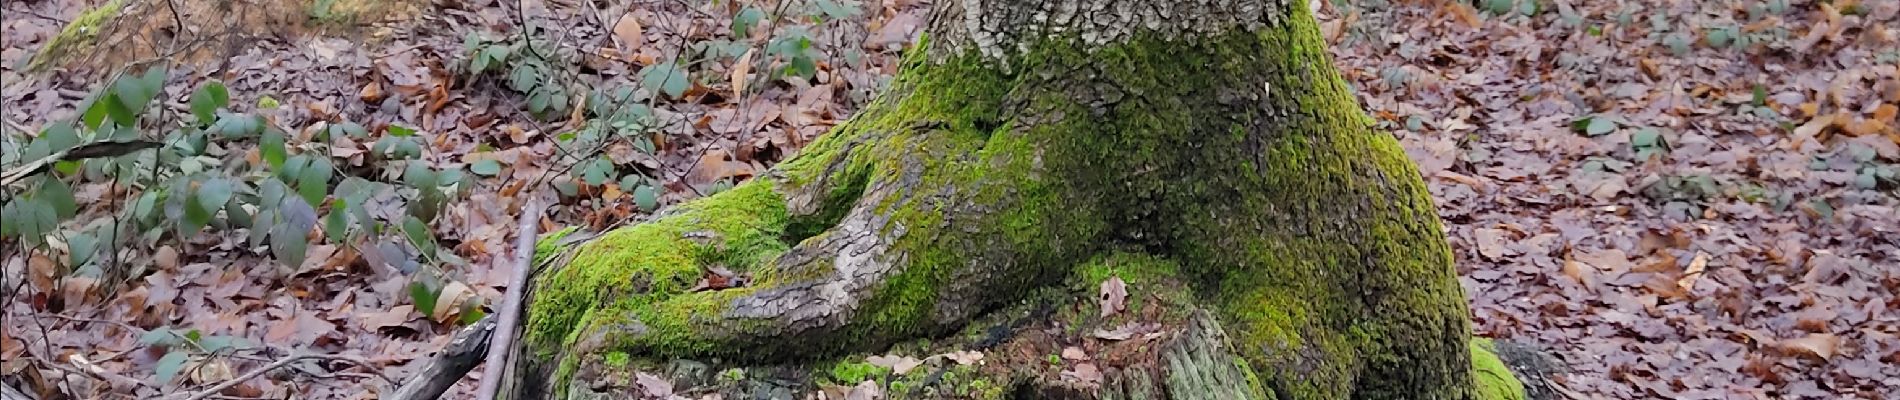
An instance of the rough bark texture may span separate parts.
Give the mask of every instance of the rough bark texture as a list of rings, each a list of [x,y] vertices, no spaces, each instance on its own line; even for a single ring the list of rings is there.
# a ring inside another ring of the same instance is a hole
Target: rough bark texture
[[[1516,382],[1484,347],[1470,343],[1467,315],[1446,241],[1421,178],[1391,136],[1373,130],[1330,61],[1312,18],[1303,9],[1272,1],[945,0],[936,9],[929,33],[881,99],[768,174],[717,195],[675,207],[653,221],[611,232],[571,249],[571,260],[537,280],[524,346],[522,394],[528,397],[610,398],[639,392],[629,372],[678,370],[678,359],[718,359],[722,365],[780,365],[751,371],[787,385],[723,384],[736,396],[811,389],[810,367],[854,352],[876,352],[914,338],[942,338],[1050,287],[1109,266],[1119,274],[1155,275],[1183,297],[1170,302],[1183,313],[1204,308],[1212,318],[1176,317],[1156,338],[1176,338],[1096,385],[1041,384],[1032,374],[947,368],[958,390],[897,393],[914,397],[1048,397],[1069,389],[1079,397],[1140,398],[1442,399],[1507,398]],[[753,276],[748,287],[695,293],[686,291],[712,265]]]

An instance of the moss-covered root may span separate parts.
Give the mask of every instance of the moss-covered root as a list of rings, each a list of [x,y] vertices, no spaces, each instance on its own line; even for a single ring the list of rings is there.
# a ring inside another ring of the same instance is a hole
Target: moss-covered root
[[[48,40],[30,60],[27,65],[27,70],[40,71],[50,66],[55,65],[71,55],[87,53],[86,49],[94,42],[106,22],[118,17],[124,5],[124,0],[112,0],[82,13],[65,26],[58,34]]]
[[[1474,337],[1468,344],[1471,356],[1474,385],[1470,399],[1475,400],[1526,400],[1526,391],[1519,380],[1498,356],[1494,346],[1490,339]]]

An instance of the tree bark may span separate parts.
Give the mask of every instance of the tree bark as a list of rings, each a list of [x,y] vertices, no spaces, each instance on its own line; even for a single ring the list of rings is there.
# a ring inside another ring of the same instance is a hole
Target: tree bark
[[[872,105],[767,174],[722,193],[672,208],[656,219],[565,248],[566,266],[537,278],[517,374],[522,398],[638,398],[640,370],[743,396],[816,390],[814,367],[917,339],[939,338],[929,352],[961,346],[1029,351],[1038,332],[1130,321],[1058,311],[1011,325],[976,323],[1036,297],[1042,304],[1087,304],[1087,290],[1043,297],[1050,287],[1087,287],[1108,276],[1139,277],[1162,289],[1154,320],[1168,322],[1141,340],[1167,340],[1157,351],[1122,349],[1099,338],[1055,335],[1048,341],[1087,344],[1121,356],[1100,382],[1036,372],[1047,367],[941,368],[939,377],[912,384],[956,389],[890,392],[897,397],[972,397],[1404,399],[1508,398],[1513,381],[1483,347],[1470,345],[1469,322],[1447,243],[1422,179],[1390,135],[1373,130],[1327,55],[1315,22],[1302,5],[1262,0],[1150,1],[1118,0],[947,0],[937,3],[925,42],[912,51],[893,85]],[[747,287],[690,293],[705,268],[717,266],[752,277]],[[681,359],[707,359],[777,383],[678,372]],[[1012,339],[959,341],[983,326],[999,326]]]

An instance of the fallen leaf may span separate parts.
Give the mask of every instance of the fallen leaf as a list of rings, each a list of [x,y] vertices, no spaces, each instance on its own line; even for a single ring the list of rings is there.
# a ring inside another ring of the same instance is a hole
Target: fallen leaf
[[[434,307],[430,314],[431,318],[437,321],[446,323],[454,316],[460,313],[462,307],[474,294],[466,284],[459,281],[452,281],[444,286],[438,294]]]
[[[386,95],[381,87],[380,81],[372,80],[369,84],[365,85],[359,92],[359,99],[366,103],[375,104],[379,103],[384,99]]]
[[[643,28],[635,16],[631,13],[624,13],[616,22],[613,27],[613,32],[615,37],[620,43],[626,51],[631,52],[636,50],[645,44],[644,37]]]
[[[189,372],[187,380],[194,383],[203,384],[218,383],[233,379],[234,375],[232,368],[224,359],[213,357],[194,363],[197,365],[186,368]]]
[[[902,375],[921,365],[923,361],[914,357],[886,355],[875,356],[867,357],[866,362],[873,365],[891,369],[894,375]]]
[[[1504,244],[1508,232],[1502,229],[1488,228],[1480,228],[1474,230],[1474,234],[1479,253],[1489,259],[1497,260],[1503,258],[1508,251]]]
[[[1622,250],[1614,249],[1579,252],[1574,253],[1575,261],[1581,262],[1594,267],[1599,270],[1615,274],[1619,274],[1632,270],[1635,265]]]
[[[407,304],[393,307],[386,311],[380,312],[364,312],[359,314],[359,319],[365,329],[374,331],[393,326],[400,326],[406,323],[411,319],[414,312],[414,306]]]
[[[61,280],[60,285],[62,295],[64,302],[65,308],[81,308],[91,296],[99,282],[96,278],[81,276],[69,276]]]
[[[1091,359],[1080,347],[1071,346],[1063,349],[1061,353],[1061,357],[1066,360],[1081,361],[1089,360]]]
[[[1158,328],[1158,324],[1146,323],[1129,322],[1120,326],[1113,330],[1106,330],[1098,329],[1093,332],[1091,336],[1104,340],[1115,341],[1126,340],[1140,334],[1148,332]]]
[[[1797,355],[1817,358],[1825,361],[1835,355],[1841,340],[1838,336],[1828,333],[1814,333],[1799,339],[1782,340],[1779,345],[1783,350]]]
[[[643,372],[636,372],[636,385],[640,388],[644,398],[665,399],[672,397],[674,393],[673,383],[667,380],[655,375]]]
[[[1875,109],[1871,116],[1873,120],[1891,123],[1895,123],[1897,114],[1900,114],[1900,106],[1896,106],[1895,104],[1882,104]]]
[[[755,172],[749,163],[732,161],[728,157],[731,152],[721,150],[717,151],[708,151],[700,159],[689,175],[689,179],[687,183],[695,186],[707,184],[729,178],[741,180],[751,177]]]
[[[981,362],[984,358],[984,354],[977,351],[956,351],[943,354],[944,357],[961,365],[973,365]]]
[[[885,398],[879,383],[870,379],[856,384],[845,397],[845,400],[879,400]]]
[[[1597,286],[1596,272],[1592,266],[1575,260],[1572,254],[1566,253],[1562,270],[1565,275],[1587,288],[1593,288]]]
[[[1801,139],[1812,138],[1818,140],[1822,139],[1820,136],[1825,130],[1834,124],[1838,114],[1826,114],[1812,119],[1800,126],[1796,128],[1793,132],[1796,138]]]
[[[1693,289],[1696,281],[1704,272],[1709,261],[1710,255],[1705,252],[1698,251],[1684,272],[1682,277],[1677,280],[1677,285],[1685,291],[1689,291]]]
[[[1092,386],[1100,383],[1103,377],[1099,369],[1091,363],[1078,363],[1070,370],[1066,370],[1061,373],[1061,377],[1065,380],[1083,383]]]
[[[1100,307],[1100,316],[1105,318],[1126,309],[1125,301],[1127,296],[1126,283],[1117,276],[1112,276],[1100,284],[1100,295],[1098,299]]]
[[[735,63],[729,75],[732,87],[733,94],[733,98],[737,99],[743,97],[751,71],[752,65],[752,59],[755,53],[756,48],[748,48],[746,52],[741,55]]]
[[[153,263],[159,270],[166,271],[175,270],[179,264],[179,253],[171,246],[161,246],[155,250],[153,257]]]

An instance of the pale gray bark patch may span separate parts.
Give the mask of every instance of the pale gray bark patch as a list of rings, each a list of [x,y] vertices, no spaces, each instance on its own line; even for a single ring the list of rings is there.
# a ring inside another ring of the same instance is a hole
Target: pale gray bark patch
[[[922,160],[913,159],[896,175],[875,179],[842,220],[829,230],[796,246],[774,262],[788,276],[818,275],[818,278],[790,283],[733,300],[724,316],[729,319],[772,320],[779,332],[761,332],[769,334],[822,334],[842,327],[850,321],[863,301],[901,265],[906,265],[903,254],[892,250],[892,243],[906,236],[911,228],[893,219],[887,213],[898,206],[880,207],[888,200],[900,204],[915,191],[922,171]]]
[[[1196,312],[1185,331],[1168,345],[1162,356],[1169,397],[1176,400],[1260,399],[1266,397],[1247,382],[1248,374],[1242,368],[1245,363],[1233,352],[1227,336],[1214,317],[1204,310]]]
[[[1183,39],[1231,31],[1237,29],[1249,31],[1280,24],[1290,12],[1304,12],[1306,7],[1297,7],[1288,0],[949,0],[933,9],[931,55],[936,61],[972,50],[1007,67],[1009,59],[1027,50],[1029,46],[1046,39],[1074,39],[1092,47],[1122,42],[1139,33],[1154,33],[1169,39]]]

